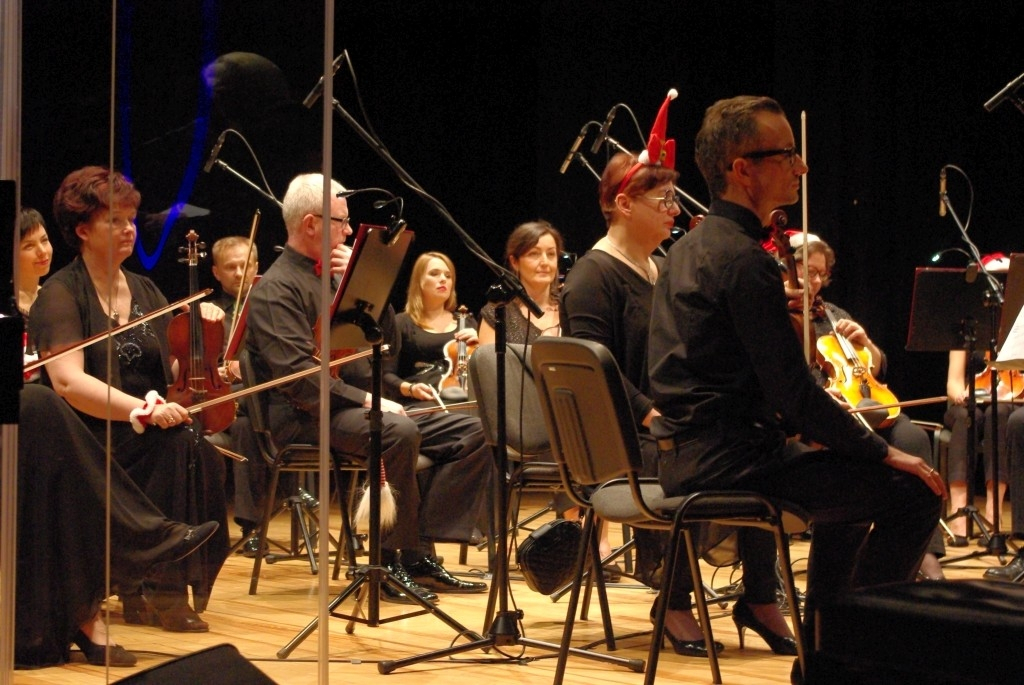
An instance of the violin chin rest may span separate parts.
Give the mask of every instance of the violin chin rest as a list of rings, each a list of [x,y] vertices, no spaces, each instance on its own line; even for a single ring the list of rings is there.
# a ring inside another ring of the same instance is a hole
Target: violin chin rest
[[[461,388],[456,386],[457,387],[448,387],[441,390],[440,395],[441,399],[446,403],[451,403],[464,402],[468,401],[468,395],[466,391]]]

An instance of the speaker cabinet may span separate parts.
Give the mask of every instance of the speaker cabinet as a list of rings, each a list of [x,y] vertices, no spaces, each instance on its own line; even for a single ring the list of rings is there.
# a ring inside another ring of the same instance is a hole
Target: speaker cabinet
[[[186,683],[216,683],[220,685],[277,685],[274,681],[243,657],[233,645],[221,644],[199,651],[142,671],[116,682],[125,685],[182,685]]]

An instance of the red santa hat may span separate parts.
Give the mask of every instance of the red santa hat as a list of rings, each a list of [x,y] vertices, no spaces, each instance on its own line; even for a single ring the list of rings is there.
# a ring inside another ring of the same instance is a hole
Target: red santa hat
[[[619,185],[618,192],[621,193],[638,170],[645,166],[661,166],[668,169],[675,169],[675,139],[667,139],[667,120],[669,103],[678,96],[678,91],[672,87],[668,92],[666,97],[660,108],[651,130],[646,149],[639,154],[638,160],[626,173]]]

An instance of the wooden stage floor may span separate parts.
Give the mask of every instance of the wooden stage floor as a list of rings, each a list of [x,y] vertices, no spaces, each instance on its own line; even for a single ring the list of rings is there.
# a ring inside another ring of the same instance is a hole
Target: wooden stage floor
[[[61,667],[14,673],[13,683],[24,685],[47,683],[58,685],[111,683],[139,671],[220,643],[231,643],[254,665],[281,685],[310,685],[318,682],[317,648],[319,636],[315,631],[283,661],[275,654],[317,615],[317,579],[304,561],[264,564],[257,596],[247,594],[252,561],[236,554],[225,563],[204,618],[211,624],[210,632],[198,634],[169,633],[157,628],[124,625],[117,600],[110,603],[113,639],[139,655],[138,667],[107,669],[87,665],[79,653],[73,652],[74,662]],[[343,683],[393,682],[420,685],[540,684],[552,682],[555,664],[554,653],[534,648],[501,649],[509,654],[465,652],[452,658],[416,664],[386,676],[378,674],[376,662],[414,656],[459,642],[454,630],[435,616],[422,615],[374,627],[358,624],[352,634],[346,633],[346,621],[337,617],[329,619],[329,681]],[[740,650],[729,610],[712,606],[715,636],[727,646],[720,659],[724,682],[736,685],[788,683],[793,658],[774,656],[757,635],[748,632],[745,650]],[[626,579],[609,589],[614,629],[619,638],[617,656],[646,660],[649,639],[648,613],[655,594]],[[522,633],[529,639],[558,643],[564,623],[567,597],[556,603],[530,589],[513,573],[510,607],[523,610]],[[569,685],[642,684],[643,675],[618,666],[571,657],[565,681]],[[662,651],[658,671],[658,683],[711,683],[708,661],[676,655],[670,649]],[[488,595],[476,595],[441,595],[439,608],[470,630],[482,631]],[[486,568],[486,553],[471,549],[467,566],[457,564],[458,546],[439,545],[448,570],[469,573]],[[603,636],[596,598],[588,621],[576,621],[574,647],[599,642]],[[985,568],[999,564],[996,558],[987,556],[945,567],[948,579],[979,578]],[[731,569],[704,568],[706,582],[717,588],[729,585]],[[796,571],[805,570],[808,543],[795,541],[792,552]],[[381,602],[381,617],[388,618],[412,611],[407,606]],[[287,519],[280,516],[272,532],[280,536],[286,535]],[[341,592],[350,581],[331,582],[331,598]],[[524,501],[524,512],[544,503],[536,497]],[[217,683],[216,673],[196,682]],[[340,609],[349,612],[354,604],[348,599]],[[1008,506],[1002,521],[1009,522]]]

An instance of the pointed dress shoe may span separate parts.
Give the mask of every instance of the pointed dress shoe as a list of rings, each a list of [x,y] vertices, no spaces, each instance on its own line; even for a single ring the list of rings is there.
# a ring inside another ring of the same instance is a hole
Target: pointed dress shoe
[[[158,557],[154,563],[166,563],[180,561],[197,550],[201,546],[219,529],[219,523],[215,521],[208,521],[200,525],[192,526],[180,523],[174,525],[170,537],[178,540],[176,544]]]
[[[127,667],[135,666],[138,658],[131,652],[119,645],[110,644],[108,649],[107,645],[101,645],[93,642],[80,629],[73,638],[73,642],[81,651],[90,665],[98,666]]]
[[[1018,552],[1014,558],[1006,566],[990,568],[986,570],[983,576],[986,580],[992,580],[1014,582],[1024,577],[1024,552]]]
[[[705,639],[689,640],[677,639],[666,626],[663,631],[663,637],[668,640],[676,654],[683,656],[688,656],[702,658],[708,658],[708,651]],[[650,609],[650,622],[654,625],[656,620],[657,603]],[[713,642],[716,654],[720,654],[724,649],[724,645],[717,640]],[[664,648],[664,643],[660,647]]]
[[[415,582],[421,586],[437,592],[467,594],[487,592],[487,583],[466,581],[454,577],[432,557],[424,557],[418,561],[405,567]]]
[[[436,602],[438,597],[435,593],[417,584],[402,565],[398,562],[384,565],[389,573],[405,586],[410,591],[425,601]],[[380,586],[382,600],[396,603],[413,603],[412,599],[404,592],[387,583]]]

